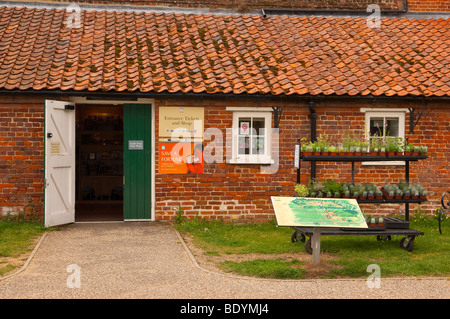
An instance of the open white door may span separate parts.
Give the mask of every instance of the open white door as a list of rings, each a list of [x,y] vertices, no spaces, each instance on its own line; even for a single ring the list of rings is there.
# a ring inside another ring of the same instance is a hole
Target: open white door
[[[69,102],[45,100],[45,196],[44,225],[48,227],[75,222],[75,105]]]

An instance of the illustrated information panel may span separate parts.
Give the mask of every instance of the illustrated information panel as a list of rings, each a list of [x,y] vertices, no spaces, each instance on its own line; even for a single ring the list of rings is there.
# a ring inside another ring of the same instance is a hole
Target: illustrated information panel
[[[355,199],[301,198],[303,197],[275,197],[271,197],[278,225],[293,227],[299,226],[308,227],[337,227],[341,228],[345,227],[354,228],[367,228],[367,225],[357,202]]]

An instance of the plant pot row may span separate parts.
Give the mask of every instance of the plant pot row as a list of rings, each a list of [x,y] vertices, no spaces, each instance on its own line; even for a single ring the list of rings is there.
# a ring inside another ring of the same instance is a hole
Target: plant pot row
[[[418,152],[302,152],[302,156],[378,156],[382,157],[397,156],[417,156],[422,155]]]
[[[426,196],[418,195],[420,196],[408,196],[404,195],[400,196],[395,196],[397,195],[391,196],[387,195],[369,196],[364,197],[363,195],[353,196],[355,195],[346,196],[342,195],[338,197],[333,196],[331,197],[324,196],[321,198],[342,198],[347,199],[368,200],[375,200],[373,199],[380,200],[385,199],[390,200],[394,199],[398,200],[405,199],[405,200],[410,199],[426,199]]]

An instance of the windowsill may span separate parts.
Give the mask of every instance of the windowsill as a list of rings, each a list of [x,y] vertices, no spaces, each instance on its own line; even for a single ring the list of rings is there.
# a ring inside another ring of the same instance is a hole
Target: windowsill
[[[230,164],[274,164],[274,160],[270,158],[263,158],[259,159],[251,158],[253,159],[247,158],[244,158],[240,159],[231,159],[227,162]]]

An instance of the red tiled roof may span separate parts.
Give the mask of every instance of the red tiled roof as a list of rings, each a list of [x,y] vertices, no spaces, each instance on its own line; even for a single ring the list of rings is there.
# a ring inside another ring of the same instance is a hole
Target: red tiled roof
[[[71,13],[64,10],[46,9],[8,8],[0,7],[0,88],[25,90],[130,91],[138,92],[260,94],[284,95],[322,95],[450,96],[450,19],[438,20],[382,19],[380,29],[370,29],[363,18],[344,18],[306,17],[234,15],[225,16],[164,13],[82,11],[82,28],[68,28],[66,21]]]

